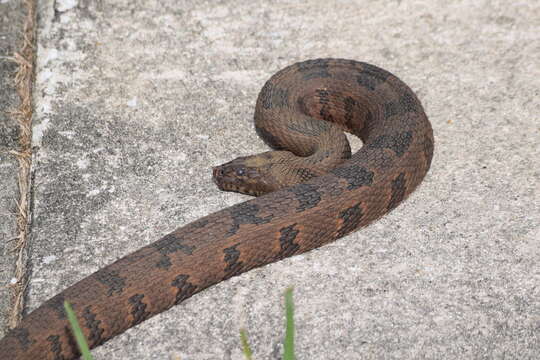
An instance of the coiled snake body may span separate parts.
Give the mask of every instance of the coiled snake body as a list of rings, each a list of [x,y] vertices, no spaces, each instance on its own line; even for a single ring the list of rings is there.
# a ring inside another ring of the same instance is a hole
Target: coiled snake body
[[[276,73],[264,86],[258,98],[255,113],[255,126],[258,133],[275,151],[235,160],[214,169],[214,180],[221,189],[261,196],[209,215],[178,229],[152,244],[122,258],[80,281],[47,301],[25,318],[20,326],[10,331],[0,342],[1,358],[18,360],[53,359],[72,359],[79,355],[68,325],[63,306],[65,299],[72,304],[90,346],[95,347],[150,317],[167,309],[209,286],[249,270],[329,243],[375,220],[394,208],[418,186],[429,169],[433,153],[433,136],[431,126],[417,98],[410,88],[389,72],[365,63],[340,59],[316,59],[294,64]],[[342,129],[358,136],[363,140],[363,147],[351,157],[349,145]]]

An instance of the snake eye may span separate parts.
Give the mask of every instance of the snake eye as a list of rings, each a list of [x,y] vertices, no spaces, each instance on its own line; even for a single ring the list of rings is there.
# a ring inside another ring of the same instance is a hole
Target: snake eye
[[[236,172],[235,170],[237,176],[244,176],[245,174],[245,169],[243,168],[238,168],[237,170],[236,168]]]

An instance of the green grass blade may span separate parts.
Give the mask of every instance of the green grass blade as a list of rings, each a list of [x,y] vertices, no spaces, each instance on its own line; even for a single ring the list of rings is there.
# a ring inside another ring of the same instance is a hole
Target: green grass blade
[[[75,338],[84,360],[93,360],[92,356],[89,349],[88,345],[80,327],[75,314],[70,304],[66,301],[64,301],[64,307],[67,314],[68,319],[72,328]]]
[[[284,353],[283,360],[295,360],[294,349],[294,331],[295,333],[294,324],[294,315],[293,292],[293,288],[288,288],[285,293],[286,322],[286,331],[284,345]]]
[[[252,352],[249,345],[246,332],[245,329],[241,329],[240,332],[241,341],[242,345],[242,349],[245,356],[247,360],[252,360]]]

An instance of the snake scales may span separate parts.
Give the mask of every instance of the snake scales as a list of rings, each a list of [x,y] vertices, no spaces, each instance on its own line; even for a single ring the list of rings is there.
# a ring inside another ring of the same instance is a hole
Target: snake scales
[[[20,326],[10,331],[0,342],[1,359],[73,359],[79,354],[69,329],[63,307],[64,299],[72,303],[90,347],[95,347],[154,315],[164,311],[205,288],[251,269],[324,245],[368,224],[393,209],[417,187],[429,169],[433,153],[433,135],[431,126],[418,99],[408,86],[387,71],[366,63],[340,59],[318,59],[297,63],[280,71],[270,78],[259,94],[255,112],[255,126],[258,133],[275,151],[238,159],[213,169],[214,180],[220,189],[261,196],[209,215],[182,227],[155,242],[99,270],[50,299],[24,318]],[[363,147],[351,157],[350,148],[342,129],[358,136],[363,140]]]

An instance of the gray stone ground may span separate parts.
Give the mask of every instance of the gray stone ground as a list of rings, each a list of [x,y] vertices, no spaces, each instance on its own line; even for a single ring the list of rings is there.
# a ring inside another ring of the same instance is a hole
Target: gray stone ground
[[[527,1],[313,1],[308,3],[264,1],[90,1],[44,0],[40,1],[37,81],[35,89],[34,162],[34,203],[31,245],[32,277],[29,298],[30,309],[83,277],[181,225],[248,198],[240,195],[219,192],[211,183],[210,167],[234,158],[267,149],[254,133],[251,120],[256,96],[265,80],[278,69],[302,59],[331,56],[365,60],[392,71],[416,90],[432,122],[437,142],[432,170],[421,188],[405,203],[377,223],[324,248],[265,267],[217,285],[116,338],[94,351],[95,359],[241,359],[238,330],[246,326],[257,359],[280,359],[283,330],[282,292],[289,286],[295,286],[298,359],[531,359],[540,357],[540,290],[539,175],[540,3]]]
[[[4,334],[6,327],[7,312],[9,309],[11,292],[7,286],[13,276],[14,264],[15,259],[12,251],[14,244],[12,240],[16,235],[16,200],[18,196],[17,178],[18,164],[16,158],[8,153],[9,150],[18,150],[18,124],[6,112],[15,109],[18,104],[18,97],[15,90],[13,78],[17,65],[9,59],[21,45],[24,16],[23,5],[18,1],[0,1],[0,338]]]

